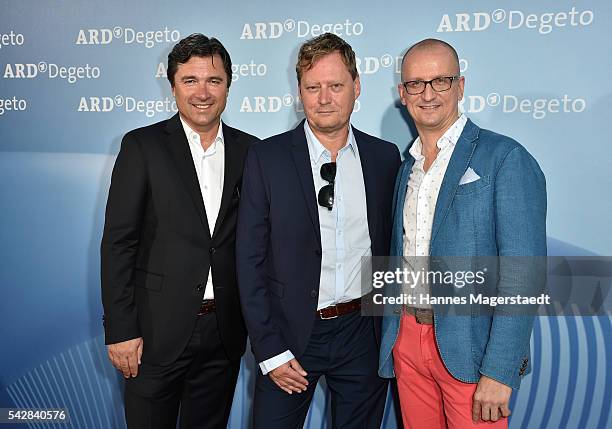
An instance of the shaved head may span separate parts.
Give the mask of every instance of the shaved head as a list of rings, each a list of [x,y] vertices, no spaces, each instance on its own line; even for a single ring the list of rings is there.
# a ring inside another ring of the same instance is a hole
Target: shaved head
[[[402,70],[404,69],[403,64],[407,61],[410,54],[419,51],[431,51],[441,49],[447,50],[452,57],[454,62],[456,65],[456,73],[459,74],[460,70],[459,59],[458,55],[455,49],[448,43],[438,39],[429,38],[418,42],[413,45],[407,50],[402,59]]]

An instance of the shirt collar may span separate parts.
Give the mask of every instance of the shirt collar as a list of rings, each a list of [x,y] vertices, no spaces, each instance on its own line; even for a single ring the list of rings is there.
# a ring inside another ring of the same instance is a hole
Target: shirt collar
[[[198,148],[204,153],[204,150],[201,144],[200,135],[196,132],[183,120],[182,116],[179,115],[180,120],[189,143],[191,145]],[[217,145],[224,146],[223,124],[220,121],[218,129],[217,134],[213,143],[205,152],[207,154],[212,154],[216,151]]]
[[[442,149],[456,145],[467,121],[467,117],[462,113],[458,118],[437,141],[437,148]],[[409,150],[410,155],[416,160],[424,158],[422,154],[422,143],[419,136]]]
[[[321,157],[327,152],[329,153],[325,147],[321,143],[317,138],[312,130],[309,125],[308,120],[306,120],[304,124],[304,128],[309,151],[311,162],[313,165],[318,163]],[[355,138],[352,129],[352,127],[349,123],[349,131],[346,145],[341,148],[340,151],[344,151],[348,147],[353,154],[356,154],[357,148]]]

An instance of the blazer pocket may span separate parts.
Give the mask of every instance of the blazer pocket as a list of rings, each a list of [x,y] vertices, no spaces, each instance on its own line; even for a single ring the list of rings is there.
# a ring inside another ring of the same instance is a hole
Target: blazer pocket
[[[132,284],[137,287],[141,287],[149,290],[156,291],[161,291],[162,286],[164,277],[163,275],[156,274],[152,273],[142,270],[138,269],[134,269],[132,277]]]
[[[482,189],[487,188],[490,184],[490,180],[489,176],[482,176],[478,180],[465,184],[458,186],[456,193],[459,195],[464,195],[474,193],[479,191]]]
[[[284,284],[270,278],[269,279],[268,283],[269,287],[269,290],[274,294],[280,298],[282,298],[284,294]]]

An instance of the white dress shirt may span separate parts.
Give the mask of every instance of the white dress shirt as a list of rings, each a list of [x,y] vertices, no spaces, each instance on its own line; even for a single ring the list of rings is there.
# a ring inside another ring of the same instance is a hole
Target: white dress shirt
[[[409,151],[410,155],[415,159],[408,182],[403,213],[403,242],[404,268],[415,271],[428,270],[427,260],[430,250],[430,242],[434,217],[438,195],[452,154],[459,138],[467,121],[466,116],[462,114],[440,138],[436,143],[440,151],[426,173],[424,169],[425,158],[422,152],[422,142],[418,136]],[[429,294],[430,290],[426,283],[418,282],[414,288],[407,288],[404,292],[412,294],[416,298],[414,307],[425,308],[432,308],[428,303],[419,303],[419,295]]]
[[[181,116],[181,121],[188,141],[197,176],[207,218],[210,233],[212,237],[220,207],[222,195],[224,179],[224,140],[221,122],[219,125],[217,134],[213,142],[206,151],[203,148],[199,134],[189,127]],[[212,272],[210,268],[208,276],[203,299],[214,299]]]
[[[334,189],[334,202],[332,210],[317,204],[320,229],[322,250],[321,269],[317,310],[336,304],[350,301],[359,298],[369,291],[362,291],[361,282],[361,258],[371,256],[371,244],[368,225],[365,186],[358,148],[350,125],[346,144],[339,150],[336,159],[336,173]],[[312,131],[307,121],[305,121],[304,129],[308,146],[312,174],[316,193],[324,186],[328,184],[320,175],[321,165],[331,162],[331,153],[321,144]],[[259,364],[263,375],[294,358],[292,352],[288,350]]]

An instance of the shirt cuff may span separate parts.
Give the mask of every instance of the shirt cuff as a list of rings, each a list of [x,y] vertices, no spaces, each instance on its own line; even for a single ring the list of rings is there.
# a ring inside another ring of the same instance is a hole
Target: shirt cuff
[[[277,368],[285,363],[290,361],[290,360],[294,359],[294,355],[288,349],[287,351],[259,363],[259,365],[263,375],[267,375],[271,371]]]

